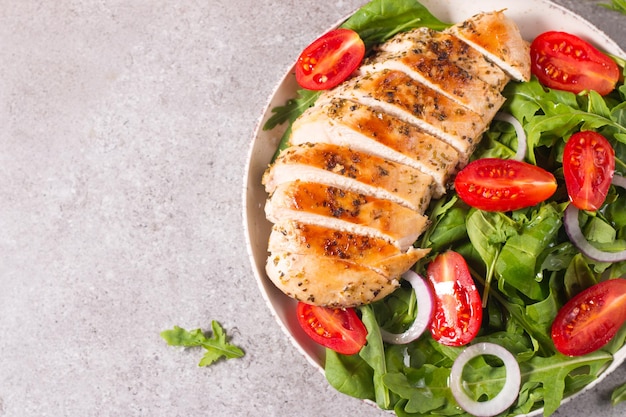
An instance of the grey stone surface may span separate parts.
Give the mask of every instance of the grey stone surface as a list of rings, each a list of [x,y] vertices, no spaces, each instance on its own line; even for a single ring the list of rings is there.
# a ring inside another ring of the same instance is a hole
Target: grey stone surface
[[[364,2],[357,0],[314,2],[263,0],[198,1],[192,0],[106,0],[0,1],[0,282],[0,416],[381,416],[389,414],[335,392],[290,344],[266,308],[248,263],[242,226],[241,190],[248,145],[257,120],[271,91],[300,49],[322,31]],[[206,368],[198,368],[199,350],[182,351],[165,345],[158,332],[174,325],[209,328],[212,319],[219,321],[247,356]],[[612,409],[607,401],[612,388],[626,379],[624,366],[595,389],[564,406],[556,416],[626,416],[625,405]],[[626,49],[625,16],[600,8],[594,0],[558,0],[560,4],[577,11],[602,28]]]

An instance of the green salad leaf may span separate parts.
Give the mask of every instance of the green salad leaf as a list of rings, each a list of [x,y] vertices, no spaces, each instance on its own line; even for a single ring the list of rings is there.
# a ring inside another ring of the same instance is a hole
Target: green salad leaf
[[[599,5],[603,7],[607,8],[611,10],[617,11],[621,13],[626,15],[626,0],[611,0],[611,2],[609,3],[600,3]]]
[[[226,334],[220,324],[214,320],[211,324],[213,333],[213,337],[208,337],[199,329],[189,331],[177,326],[172,329],[161,332],[161,336],[170,346],[193,347],[204,347],[205,353],[199,363],[200,367],[208,366],[214,363],[221,358],[230,359],[243,357],[244,353],[242,349],[234,345],[227,342]]]
[[[386,41],[398,33],[421,27],[428,27],[435,30],[441,30],[450,26],[432,15],[428,9],[415,0],[396,0],[392,2],[385,0],[374,0],[365,5],[353,14],[347,21],[343,23],[342,27],[356,31],[364,42],[367,48],[379,43]]]

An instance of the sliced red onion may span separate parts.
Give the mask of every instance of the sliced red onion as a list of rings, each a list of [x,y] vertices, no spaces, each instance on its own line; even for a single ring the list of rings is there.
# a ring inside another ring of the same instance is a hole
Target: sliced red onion
[[[430,288],[423,278],[413,271],[409,269],[402,277],[411,284],[416,295],[418,309],[416,318],[409,328],[404,333],[398,334],[391,333],[381,328],[380,330],[382,338],[385,342],[393,344],[405,344],[418,339],[428,326],[432,317],[433,309],[433,296]]]
[[[502,112],[497,112],[494,118],[498,120],[506,122],[510,124],[514,127],[518,140],[518,145],[516,153],[513,159],[520,161],[523,161],[525,157],[527,149],[527,137],[525,132],[521,124],[515,117],[510,114]]]
[[[615,252],[606,252],[595,247],[587,241],[580,228],[578,217],[579,209],[572,204],[569,204],[564,213],[564,222],[565,230],[571,242],[579,249],[582,254],[595,261],[606,263],[613,263],[626,260],[626,250]]]
[[[493,343],[483,342],[468,347],[459,355],[453,364],[450,375],[449,385],[453,395],[458,403],[466,412],[479,417],[487,417],[496,415],[502,412],[511,406],[518,396],[521,380],[521,374],[519,366],[514,356],[507,350],[501,346]],[[464,368],[467,362],[476,357],[484,355],[491,355],[500,358],[503,362],[506,369],[506,376],[505,383],[498,395],[487,401],[481,402],[475,401],[467,395],[463,387],[462,374]]]
[[[612,180],[612,184],[626,189],[626,178],[616,172],[615,172],[613,177]]]

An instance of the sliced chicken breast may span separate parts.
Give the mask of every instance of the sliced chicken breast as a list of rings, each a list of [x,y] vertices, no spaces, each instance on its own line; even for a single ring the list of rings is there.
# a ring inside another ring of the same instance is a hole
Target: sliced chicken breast
[[[428,252],[411,248],[405,253],[386,240],[373,237],[316,225],[308,224],[287,220],[275,224],[270,235],[268,250],[272,253],[288,252],[304,255],[322,256],[328,258],[352,262],[372,269],[390,279],[397,278]]]
[[[392,70],[385,70],[375,73],[370,73],[350,79],[327,93],[327,98],[339,97],[355,101],[399,118],[407,122],[418,126],[433,135],[443,140],[458,151],[461,163],[465,163],[474,149],[481,135],[486,129],[490,120],[462,106],[436,91],[414,80],[403,72]]]
[[[391,242],[401,250],[406,250],[415,242],[428,225],[428,218],[422,214],[394,202],[322,184],[296,181],[280,184],[268,200],[265,208],[267,219],[274,223],[288,219],[310,224],[324,226],[386,240]]]
[[[487,119],[491,119],[502,105],[505,99],[496,88],[458,66],[445,55],[435,54],[424,48],[413,47],[404,51],[392,53],[388,52],[382,52],[371,57],[360,67],[359,72],[362,74],[378,72],[384,69],[402,71],[417,81],[424,84],[440,93],[448,98]]]
[[[352,262],[328,258],[328,257],[281,252],[270,254],[266,264],[267,275],[278,288],[287,295],[295,299],[306,303],[323,306],[347,308],[369,303],[382,299],[394,291],[399,285],[398,279],[390,279],[372,269]]]
[[[272,193],[279,184],[299,180],[315,182],[347,189],[352,191],[390,200],[422,213],[428,205],[435,187],[432,178],[415,168],[391,162],[382,158],[336,145],[322,143],[308,144],[290,146],[282,152],[264,175],[263,182],[268,193]]]
[[[518,27],[514,21],[506,16],[502,10],[489,13],[481,13],[445,30],[458,37],[482,53],[491,61],[517,81],[528,81],[530,77],[530,63],[529,44],[522,38]]]
[[[421,53],[432,54],[443,60],[449,60],[464,70],[492,86],[500,92],[510,80],[509,76],[500,68],[486,59],[484,55],[477,50],[450,33],[436,31],[426,28],[419,28],[407,32],[398,34],[388,41],[380,45],[378,49],[384,53],[395,54],[411,50]]]
[[[459,154],[453,147],[418,128],[397,118],[367,106],[343,99],[332,99],[331,101],[310,108],[294,122],[290,139],[292,146],[309,142],[322,142],[349,147],[360,152],[365,152],[395,162],[416,168],[433,178],[436,185],[434,197],[438,198],[445,193],[447,183],[457,167],[459,160]]]

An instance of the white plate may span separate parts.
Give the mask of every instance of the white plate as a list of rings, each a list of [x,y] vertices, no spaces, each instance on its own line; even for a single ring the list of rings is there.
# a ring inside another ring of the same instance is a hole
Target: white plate
[[[324,350],[306,336],[298,325],[295,315],[295,301],[287,297],[272,284],[264,271],[267,254],[267,244],[271,225],[265,218],[264,207],[267,196],[261,182],[262,175],[272,158],[286,126],[281,125],[270,131],[265,131],[261,128],[272,114],[271,109],[284,103],[294,96],[298,87],[291,69],[280,81],[263,112],[252,139],[244,181],[243,199],[244,211],[244,226],[250,260],[260,289],[271,311],[281,327],[293,343],[303,354],[312,365],[323,371]],[[596,27],[579,16],[564,8],[544,0],[420,0],[430,11],[442,21],[454,23],[462,21],[480,12],[506,9],[506,14],[516,21],[525,39],[532,40],[537,34],[549,30],[565,31],[579,36],[605,51],[620,56],[626,56],[617,44]],[[616,359],[602,376],[584,389],[589,389],[607,375],[621,363],[626,355],[626,349],[622,349]],[[542,410],[537,410],[528,416],[538,415]],[[294,51],[295,57],[300,51]]]

